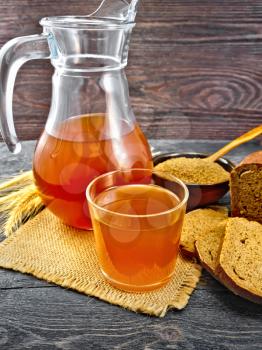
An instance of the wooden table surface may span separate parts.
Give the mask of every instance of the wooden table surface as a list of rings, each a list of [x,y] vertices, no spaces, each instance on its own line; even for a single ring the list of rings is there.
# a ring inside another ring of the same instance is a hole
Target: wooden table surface
[[[130,48],[129,63],[126,70],[129,82],[131,99],[136,117],[145,131],[148,138],[213,139],[230,139],[261,123],[262,96],[261,92],[262,80],[262,4],[260,0],[141,0],[137,20],[137,25],[133,32]],[[19,136],[25,140],[35,139],[39,136],[48,115],[51,93],[51,78],[53,68],[48,60],[35,60],[25,64],[18,75],[15,88],[14,101],[14,112]],[[18,36],[40,33],[42,29],[38,23],[43,16],[64,15],[81,15],[91,13],[97,6],[100,0],[0,0],[0,47],[7,41]]]
[[[237,297],[204,272],[198,285],[191,298],[187,307],[181,311],[170,310],[164,319],[134,313],[91,297],[86,296],[36,279],[30,276],[15,272],[0,269],[0,350],[25,349],[62,349],[66,350],[133,349],[159,350],[164,349],[189,350],[257,350],[262,349],[262,307]],[[8,153],[4,145],[0,143],[0,171],[1,177],[11,175],[20,170],[30,170],[34,141],[23,142],[23,153],[17,157]],[[151,144],[160,150],[212,152],[222,145],[222,141],[204,141],[198,140],[186,141],[152,140]],[[237,163],[244,155],[261,148],[257,140],[232,152],[228,157]]]

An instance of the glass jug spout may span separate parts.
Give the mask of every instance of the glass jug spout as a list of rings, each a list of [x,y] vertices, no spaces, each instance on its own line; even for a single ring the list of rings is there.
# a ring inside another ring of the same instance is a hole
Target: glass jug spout
[[[92,13],[87,16],[89,17],[93,17],[100,18],[117,20],[122,22],[125,23],[133,22],[135,19],[137,11],[139,0],[103,0],[97,9]]]

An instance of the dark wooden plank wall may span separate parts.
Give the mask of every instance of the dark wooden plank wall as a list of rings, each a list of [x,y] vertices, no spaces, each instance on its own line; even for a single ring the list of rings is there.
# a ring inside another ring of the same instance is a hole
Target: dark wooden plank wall
[[[127,71],[129,79],[133,106],[138,119],[149,138],[211,138],[229,139],[262,122],[262,4],[260,0],[142,0],[131,47],[129,65]],[[50,102],[51,79],[52,69],[47,61],[34,61],[26,64],[19,74],[16,85],[14,103],[14,109],[18,133],[22,139],[33,139],[38,137],[44,125]],[[13,37],[41,32],[38,21],[43,15],[84,14],[94,9],[99,0],[0,0],[0,46]]]

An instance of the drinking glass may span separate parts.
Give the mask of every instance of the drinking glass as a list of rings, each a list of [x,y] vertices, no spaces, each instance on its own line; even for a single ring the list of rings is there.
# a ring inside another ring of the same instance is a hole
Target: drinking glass
[[[90,183],[87,189],[87,196],[94,232],[98,257],[103,275],[112,285],[122,290],[139,292],[151,290],[162,286],[168,282],[174,273],[179,247],[180,236],[188,198],[188,191],[183,182],[174,177],[172,191],[166,189],[155,184],[156,179],[162,174],[148,169],[132,169],[128,170],[118,170],[99,176]]]

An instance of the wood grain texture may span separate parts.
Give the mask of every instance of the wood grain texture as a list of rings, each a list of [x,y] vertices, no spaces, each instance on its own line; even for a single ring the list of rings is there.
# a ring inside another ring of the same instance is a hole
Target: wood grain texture
[[[130,312],[119,307],[108,304],[102,301],[73,292],[19,273],[0,269],[0,350],[22,350],[26,349],[39,350],[45,350],[62,349],[67,350],[84,349],[97,350],[103,349],[128,350],[164,350],[168,349],[185,350],[260,350],[262,342],[262,307],[239,298],[231,293],[206,273],[202,276],[201,280],[191,298],[188,306],[182,311],[170,311],[165,318],[160,319]],[[19,156],[10,155],[4,145],[0,143],[0,177],[8,176],[22,169],[31,169],[31,159],[35,142],[23,142],[23,153]],[[184,152],[193,150],[209,153],[214,151],[223,145],[222,141],[194,141],[152,140],[151,144],[158,150]],[[230,153],[229,158],[237,164],[245,155],[258,149],[259,145],[258,141],[253,141]]]
[[[181,138],[231,139],[262,122],[262,96],[261,92],[262,82],[262,5],[260,0],[211,0],[142,0],[131,44],[129,64],[127,70],[133,107],[138,120],[149,138]],[[28,62],[18,75],[14,99],[14,112],[19,136],[23,139],[34,139],[38,137],[44,125],[48,112],[50,100],[52,69],[47,61]],[[62,0],[58,1],[46,0],[0,0],[0,46],[13,37],[42,32],[38,22],[41,17],[49,15],[78,14],[90,13],[96,6],[98,0]]]
[[[125,310],[73,292],[59,288],[29,288],[25,289],[0,290],[1,306],[1,314],[5,315],[0,319],[0,339],[1,349],[65,349],[69,350],[82,349],[98,350],[103,349],[146,349],[159,350],[163,349],[194,350],[229,350],[256,350],[260,349],[262,328],[261,323],[262,310],[254,305],[238,299],[221,288],[221,291],[196,291],[187,309],[181,312],[172,312],[164,319],[158,319],[142,315],[136,315]],[[215,318],[214,309],[214,304],[219,311]],[[204,307],[205,317],[200,317]],[[246,321],[239,324],[240,319]],[[234,323],[238,323],[237,328]]]

